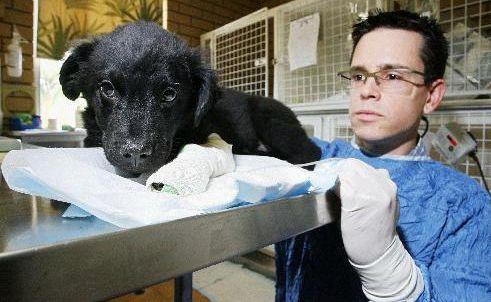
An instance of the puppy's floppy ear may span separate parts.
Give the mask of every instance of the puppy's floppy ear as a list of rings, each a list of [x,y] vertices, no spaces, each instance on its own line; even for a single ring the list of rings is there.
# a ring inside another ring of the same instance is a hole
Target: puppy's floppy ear
[[[197,73],[198,97],[197,104],[194,117],[194,127],[198,127],[203,118],[206,114],[213,106],[216,99],[220,97],[220,91],[217,82],[217,78],[213,70],[209,68],[204,66],[200,66]]]
[[[64,94],[68,99],[74,100],[79,97],[80,93],[82,92],[81,77],[82,76],[81,67],[87,61],[95,46],[96,41],[95,40],[83,43],[74,48],[70,56],[64,62],[60,71],[60,75],[59,79]]]

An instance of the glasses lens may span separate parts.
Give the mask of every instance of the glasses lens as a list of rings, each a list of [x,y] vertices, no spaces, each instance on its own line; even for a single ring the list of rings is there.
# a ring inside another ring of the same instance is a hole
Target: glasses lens
[[[373,74],[355,70],[338,73],[341,82],[343,90],[356,91],[362,89],[367,83],[367,77],[374,77],[380,90],[388,94],[410,94],[416,83],[422,82],[422,76],[409,70],[403,69],[389,69],[385,70],[381,70]]]
[[[350,73],[348,72],[342,72],[338,73],[338,82],[343,90],[349,90],[351,87]]]
[[[405,94],[409,94],[412,90],[413,86],[408,78],[411,74],[403,71],[397,70],[382,70],[376,75],[378,76],[380,89],[386,93],[393,94],[391,93]]]

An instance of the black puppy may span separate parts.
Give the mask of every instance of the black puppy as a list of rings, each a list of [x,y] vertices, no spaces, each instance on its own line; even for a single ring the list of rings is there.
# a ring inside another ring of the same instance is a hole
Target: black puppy
[[[190,143],[204,143],[208,135],[214,132],[233,145],[234,153],[268,155],[275,156],[293,163],[304,163],[320,159],[320,150],[309,139],[291,110],[279,102],[269,98],[250,96],[240,92],[219,88],[214,72],[202,63],[199,52],[188,47],[184,41],[155,24],[147,22],[138,22],[119,27],[113,32],[77,46],[62,66],[60,80],[64,94],[70,99],[76,99],[82,93],[88,104],[83,116],[88,135],[84,142],[86,147],[102,146],[108,160],[121,171],[131,175],[154,171],[175,157],[183,145]]]

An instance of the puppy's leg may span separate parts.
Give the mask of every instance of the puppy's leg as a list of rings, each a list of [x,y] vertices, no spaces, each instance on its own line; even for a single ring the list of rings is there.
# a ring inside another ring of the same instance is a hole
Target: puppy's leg
[[[233,132],[234,132],[235,139],[237,147],[237,151],[246,154],[254,154],[257,152],[259,145],[259,140],[255,130],[252,126],[252,122],[248,114],[244,113],[236,120],[233,126],[235,128]]]
[[[272,150],[272,152],[275,156],[294,164],[301,164],[319,160],[321,156],[321,150],[309,138],[300,124],[290,123],[282,119],[272,118],[268,122],[261,125],[264,129],[256,129],[257,133],[261,133],[261,141]]]
[[[259,146],[259,140],[248,111],[248,107],[243,105],[241,106],[231,105],[222,101],[218,103],[213,112],[213,125],[210,132],[216,132],[227,142],[233,145],[233,154],[257,154],[257,150]]]

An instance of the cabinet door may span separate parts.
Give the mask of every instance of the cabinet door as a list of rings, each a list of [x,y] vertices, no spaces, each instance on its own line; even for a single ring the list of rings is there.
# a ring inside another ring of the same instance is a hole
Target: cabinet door
[[[322,124],[322,116],[311,115],[305,116],[301,116],[301,115],[297,117],[306,131],[309,137],[315,136],[316,137],[321,138],[323,137]]]
[[[354,134],[351,128],[350,121],[348,114],[325,114],[322,121],[323,127],[323,135],[322,139],[329,141],[336,139],[342,139],[350,141]]]

